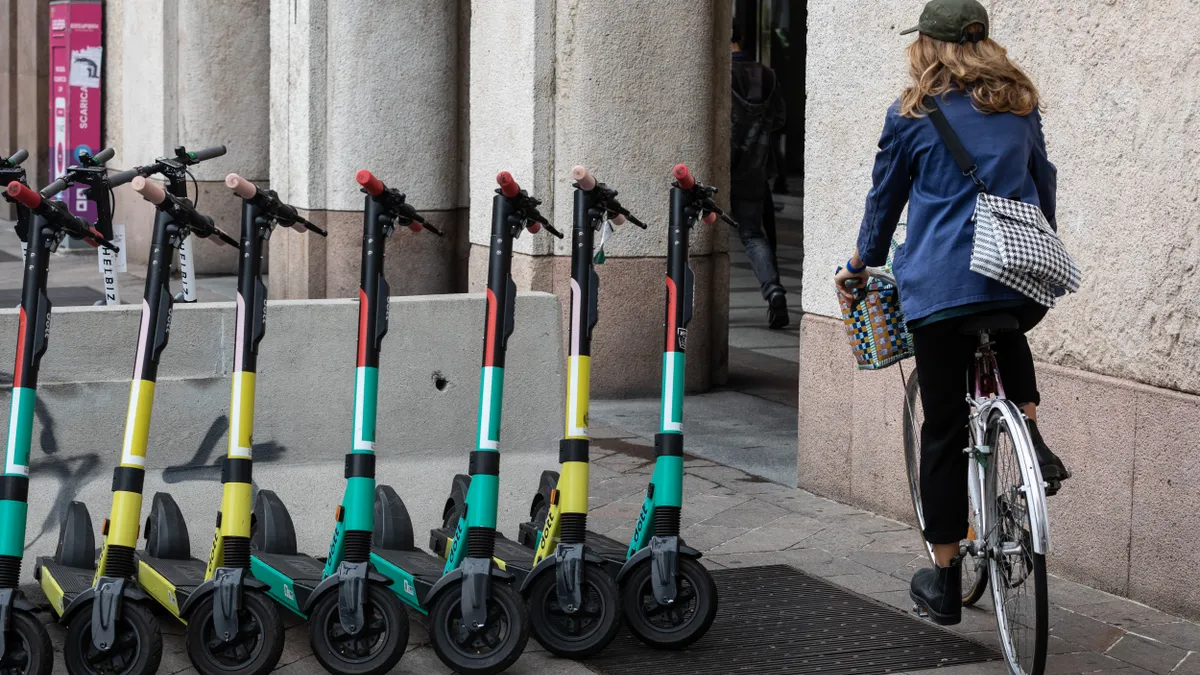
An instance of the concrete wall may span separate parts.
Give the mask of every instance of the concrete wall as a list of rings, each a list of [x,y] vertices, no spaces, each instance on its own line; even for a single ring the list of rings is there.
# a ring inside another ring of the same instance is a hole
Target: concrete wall
[[[109,166],[117,170],[148,163],[182,145],[192,150],[215,145],[227,145],[227,155],[201,164],[193,170],[200,196],[189,185],[189,194],[197,199],[201,211],[213,217],[227,231],[238,232],[241,201],[222,185],[225,175],[233,171],[264,186],[269,176],[269,37],[270,17],[268,0],[230,0],[218,3],[194,0],[163,3],[158,0],[118,0],[107,3],[106,20],[108,73],[120,73],[106,84],[106,143],[118,151]],[[116,221],[127,224],[128,256],[135,261],[147,257],[154,210],[128,187],[117,190]],[[234,273],[236,252],[199,240],[195,254],[198,273]]]
[[[19,148],[27,149],[31,156],[23,164],[32,183],[40,185],[46,182],[50,166],[48,115],[49,77],[48,4],[13,0],[0,0],[0,154],[7,156]],[[15,218],[15,213],[6,202],[0,204],[0,218]]]
[[[725,2],[650,3],[621,0],[604,4],[546,0],[522,3],[474,2],[471,20],[471,287],[485,283],[492,197],[497,171],[506,170],[543,203],[540,211],[565,232],[570,230],[572,193],[569,171],[577,163],[590,167],[600,180],[619,190],[623,204],[651,226],[647,232],[625,227],[606,249],[610,260],[600,269],[600,321],[594,336],[592,392],[595,397],[657,393],[666,244],[667,197],[673,164],[685,161],[702,181],[726,185],[728,172],[728,99],[730,7]],[[728,270],[724,226],[698,226],[691,235],[697,304],[689,335],[688,387],[704,390],[723,379],[726,357]],[[518,239],[513,273],[522,287],[551,291],[568,299],[570,242],[541,235]]]
[[[303,549],[317,554],[327,548],[333,512],[341,497],[343,460],[351,433],[358,302],[348,300],[284,301],[269,303],[267,334],[260,348],[255,437],[255,485],[278,491],[291,508]],[[378,418],[378,479],[394,484],[408,504],[419,533],[436,524],[452,474],[466,471],[467,453],[475,447],[483,297],[477,294],[391,299],[390,328],[382,353]],[[31,504],[27,549],[33,556],[53,553],[62,511],[71,500],[85,500],[97,525],[108,514],[112,466],[122,438],[139,311],[135,306],[55,309],[50,345],[42,363],[37,426],[31,464]],[[219,499],[219,461],[226,451],[234,316],[233,302],[177,306],[173,312],[172,333],[159,373],[149,444],[146,497],[161,489],[172,490],[190,521],[194,554],[203,556],[211,536],[211,520]],[[558,301],[549,294],[533,293],[518,297],[519,326],[508,353],[502,444],[505,453],[501,521],[511,531],[523,513],[542,469],[554,467],[562,417],[562,360]],[[12,353],[15,331],[0,331],[0,351]],[[0,315],[6,325],[15,326],[17,309],[3,309]]]
[[[441,0],[401,3],[356,3],[321,0],[274,0],[271,30],[271,124],[272,182],[282,198],[312,214],[311,220],[324,222],[331,234],[325,243],[282,232],[270,244],[276,258],[285,261],[270,270],[285,297],[350,297],[358,294],[363,198],[354,173],[367,167],[389,186],[399,189],[429,220],[447,231],[447,237],[394,238],[390,244],[389,268],[401,273],[388,275],[396,294],[456,291],[457,279],[456,244],[460,219],[459,90],[459,3]]]
[[[1125,1],[1051,0],[1039,3],[990,3],[994,35],[1040,86],[1047,108],[1044,117],[1049,154],[1058,167],[1058,228],[1083,269],[1085,286],[1078,295],[1066,298],[1029,337],[1039,365],[1042,431],[1076,475],[1050,504],[1054,545],[1050,571],[1181,614],[1200,617],[1200,593],[1177,584],[1177,570],[1200,568],[1200,549],[1182,533],[1200,508],[1200,467],[1189,448],[1200,426],[1200,311],[1190,290],[1200,278],[1200,87],[1200,47],[1173,37],[1200,31],[1200,16],[1191,0],[1176,0],[1150,5]],[[896,368],[879,373],[855,373],[845,334],[838,313],[830,276],[853,250],[884,110],[906,84],[905,39],[895,32],[915,22],[919,9],[914,3],[886,0],[852,3],[816,0],[809,2],[805,218],[805,310],[800,349],[799,484],[820,493],[911,521],[901,447],[902,392]]]

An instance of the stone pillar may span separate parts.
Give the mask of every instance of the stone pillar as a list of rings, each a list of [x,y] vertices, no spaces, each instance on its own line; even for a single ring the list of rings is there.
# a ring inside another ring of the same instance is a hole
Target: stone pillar
[[[213,217],[220,227],[236,235],[240,227],[240,200],[224,187],[223,178],[231,171],[264,185],[269,177],[269,0],[180,0],[164,3],[159,0],[109,0],[106,11],[107,53],[108,96],[105,142],[117,148],[117,156],[108,166],[121,169],[148,163],[182,145],[192,150],[215,145],[227,145],[227,155],[198,165],[192,172],[198,184],[189,190],[202,212]],[[130,260],[139,260],[147,255],[154,211],[127,187],[117,191],[117,219],[126,224]],[[238,256],[235,250],[199,240],[196,252],[198,273],[234,273]]]
[[[16,77],[14,60],[11,55],[13,42],[16,38],[16,0],[0,0],[0,155],[7,156],[16,150],[15,127],[15,113]],[[0,199],[0,220],[10,220],[15,218],[15,210],[5,201]]]
[[[327,228],[328,239],[279,230],[272,238],[272,297],[297,298],[356,297],[360,276],[363,195],[354,176],[363,167],[407,195],[409,202],[446,233],[445,239],[401,230],[389,242],[385,270],[394,295],[454,291],[459,277],[456,246],[463,203],[460,198],[459,30],[461,6],[457,0],[423,0],[411,2],[342,2],[338,0],[272,0],[271,53],[271,179],[281,198],[306,211],[309,219]]]
[[[728,182],[730,6],[718,0],[689,3],[652,3],[624,0],[602,3],[580,3],[567,0],[536,0],[526,3],[475,3],[471,20],[471,290],[480,290],[485,282],[492,193],[497,171],[510,170],[521,185],[543,201],[543,213],[563,231],[570,231],[572,207],[571,167],[581,163],[619,192],[622,204],[650,226],[646,232],[627,225],[606,248],[608,261],[597,269],[600,279],[600,321],[593,338],[592,396],[656,396],[660,387],[668,197],[672,166],[683,161],[701,181],[724,187]],[[725,225],[698,225],[691,234],[691,264],[696,277],[695,312],[689,331],[687,384],[690,391],[705,390],[724,379],[727,364],[728,268]],[[568,305],[570,242],[539,235],[521,237],[515,246],[514,276],[521,288],[555,292]]]
[[[39,186],[49,183],[50,159],[48,113],[49,79],[48,4],[44,2],[27,2],[20,0],[0,0],[0,77],[0,153],[10,154],[20,147],[26,149],[30,155],[23,165],[32,184]],[[4,203],[0,217],[10,218],[16,216]]]

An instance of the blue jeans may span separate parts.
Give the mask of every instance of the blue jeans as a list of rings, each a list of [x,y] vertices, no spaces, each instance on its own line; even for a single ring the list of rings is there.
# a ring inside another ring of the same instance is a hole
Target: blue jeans
[[[787,293],[780,282],[774,239],[774,208],[770,192],[766,189],[763,197],[751,199],[731,197],[731,217],[739,223],[738,234],[760,287],[763,299],[768,300],[776,294]]]

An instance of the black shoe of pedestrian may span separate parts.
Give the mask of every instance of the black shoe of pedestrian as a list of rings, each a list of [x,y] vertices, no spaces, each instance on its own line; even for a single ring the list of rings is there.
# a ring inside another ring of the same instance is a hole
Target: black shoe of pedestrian
[[[789,325],[790,319],[787,308],[786,297],[783,292],[773,294],[768,301],[768,324],[770,329],[775,330],[781,329]]]
[[[919,608],[925,610],[933,621],[940,625],[954,625],[961,622],[962,614],[962,580],[961,557],[954,557],[947,568],[937,567],[919,569],[914,575],[910,584],[910,597]]]
[[[1061,482],[1071,477],[1071,473],[1060,458],[1050,450],[1041,434],[1035,421],[1029,419],[1028,424],[1031,437],[1038,459],[1043,479],[1046,483],[1046,496],[1052,496],[1057,494],[1061,487]]]

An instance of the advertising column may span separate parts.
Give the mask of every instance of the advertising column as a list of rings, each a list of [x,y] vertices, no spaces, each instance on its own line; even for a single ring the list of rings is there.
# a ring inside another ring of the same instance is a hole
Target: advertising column
[[[51,181],[64,172],[68,166],[79,163],[79,152],[84,151],[93,154],[101,148],[101,122],[102,5],[100,0],[55,0],[50,3],[50,91],[51,169],[46,181]],[[86,186],[76,185],[60,194],[59,198],[66,202],[71,212],[94,223],[95,207],[83,196]]]

